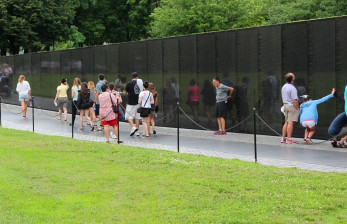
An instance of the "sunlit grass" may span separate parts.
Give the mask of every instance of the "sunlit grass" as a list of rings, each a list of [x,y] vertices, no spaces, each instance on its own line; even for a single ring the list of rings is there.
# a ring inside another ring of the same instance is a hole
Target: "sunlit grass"
[[[41,135],[20,131],[0,128],[0,223],[305,223],[347,223],[347,196],[346,192],[347,174],[317,172],[294,169],[267,167],[252,163],[193,155],[179,154],[172,152],[101,143],[82,141],[66,138]]]

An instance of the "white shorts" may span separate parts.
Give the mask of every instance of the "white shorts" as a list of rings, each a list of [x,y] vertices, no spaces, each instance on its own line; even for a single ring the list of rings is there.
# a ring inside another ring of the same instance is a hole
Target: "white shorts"
[[[138,105],[127,105],[126,108],[125,116],[125,120],[131,119],[135,119],[139,120],[141,119],[140,115],[137,111],[137,110],[140,106],[140,104],[136,104]]]
[[[307,121],[303,121],[301,124],[302,126],[306,128],[306,127],[311,128],[315,126],[315,121],[313,120],[305,120]]]

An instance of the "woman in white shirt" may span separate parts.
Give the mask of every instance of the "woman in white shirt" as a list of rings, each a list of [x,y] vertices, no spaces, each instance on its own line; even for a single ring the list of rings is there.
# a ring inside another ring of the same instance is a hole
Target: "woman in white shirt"
[[[18,81],[18,83],[16,89],[19,95],[19,101],[21,102],[21,106],[22,112],[23,117],[26,117],[27,109],[27,103],[30,99],[31,101],[31,90],[30,85],[26,80],[25,82],[25,77],[24,75],[20,75]]]
[[[149,137],[149,133],[148,128],[150,120],[149,113],[150,115],[151,105],[152,104],[154,104],[154,100],[153,95],[149,90],[147,90],[149,85],[147,81],[143,83],[144,91],[140,92],[139,97],[138,103],[141,105],[143,111],[144,110],[148,112],[146,113],[140,113],[140,115],[142,118],[143,133],[142,136],[145,137]]]
[[[81,82],[79,78],[75,78],[73,84],[73,86],[71,90],[72,103],[72,123],[71,121],[70,126],[73,126],[75,121],[75,119],[77,112],[77,101],[79,92],[81,89]]]

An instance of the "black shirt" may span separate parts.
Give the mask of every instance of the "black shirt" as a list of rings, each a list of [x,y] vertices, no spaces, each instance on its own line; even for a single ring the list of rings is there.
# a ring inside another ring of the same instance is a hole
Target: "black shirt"
[[[140,89],[137,84],[137,81],[135,80],[133,80],[128,83],[127,84],[125,90],[128,94],[128,104],[131,105],[136,105],[138,104],[138,100],[140,91]]]

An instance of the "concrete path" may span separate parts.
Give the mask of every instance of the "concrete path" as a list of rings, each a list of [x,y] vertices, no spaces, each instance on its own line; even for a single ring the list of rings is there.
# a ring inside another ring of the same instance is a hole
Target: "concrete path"
[[[313,145],[303,145],[299,144],[293,145],[280,144],[280,137],[257,135],[257,147],[258,163],[265,165],[281,167],[294,167],[302,169],[313,170],[327,172],[340,172],[347,173],[347,150],[343,149],[333,148],[329,142]],[[197,154],[216,157],[254,162],[254,136],[250,134],[229,133],[225,136],[214,136],[212,132],[206,131],[186,129],[180,129],[180,153],[186,153]],[[135,146],[173,151],[177,151],[177,129],[173,128],[157,127],[157,135],[152,135],[152,138],[129,137],[130,127],[127,122],[121,122],[120,127],[120,137],[124,141],[123,145]],[[57,112],[35,109],[35,132],[42,134],[59,136],[72,137],[72,130],[69,124],[71,120],[71,115],[68,116],[68,122],[57,120]],[[28,110],[27,118],[23,118],[20,113],[20,107],[6,104],[2,104],[2,126],[8,128],[23,130],[32,131],[32,116],[31,109]],[[89,127],[85,125],[85,131],[78,131],[79,123],[79,116],[76,116],[76,120],[74,130],[74,138],[84,140],[104,142],[105,138],[103,132],[91,132]],[[313,140],[320,143],[323,140]],[[116,139],[111,141],[116,144]]]

